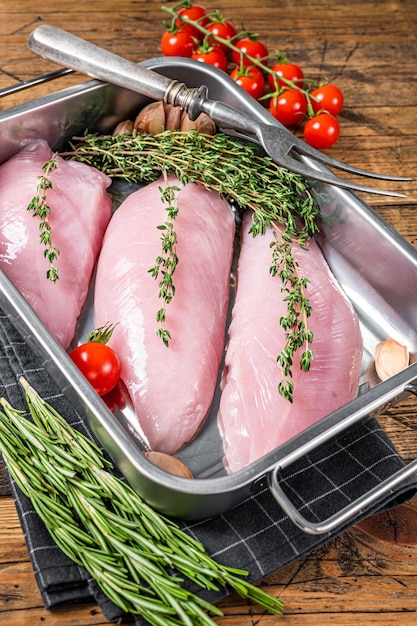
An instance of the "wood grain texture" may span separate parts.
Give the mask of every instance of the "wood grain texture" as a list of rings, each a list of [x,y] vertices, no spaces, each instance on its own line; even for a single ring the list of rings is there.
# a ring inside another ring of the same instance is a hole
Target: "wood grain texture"
[[[417,85],[415,79],[415,64],[417,56],[417,3],[413,0],[297,0],[251,2],[247,0],[207,0],[204,4],[210,9],[218,9],[238,24],[260,34],[271,49],[278,49],[302,65],[308,77],[318,79],[327,77],[338,82],[345,95],[345,107],[341,116],[341,138],[331,150],[331,156],[358,166],[387,173],[417,175]],[[323,548],[269,576],[259,583],[271,594],[281,596],[286,604],[285,616],[278,620],[233,595],[220,603],[225,617],[217,619],[218,626],[253,626],[298,625],[367,626],[416,625],[417,619],[417,498],[391,512],[369,518]],[[26,46],[27,36],[36,25],[48,23],[64,28],[135,61],[160,55],[159,42],[163,31],[161,3],[153,0],[98,0],[52,3],[46,0],[0,0],[0,88],[55,69],[55,65],[32,54]],[[0,622],[12,626],[32,626],[40,623],[51,626],[83,626],[108,624],[96,605],[81,605],[48,612],[43,608],[11,495],[2,495],[0,499]],[[417,182],[413,181],[401,186],[409,198],[399,199],[367,195],[363,198],[413,246],[417,248]],[[417,455],[417,400],[410,397],[389,410],[380,421],[405,459],[409,461]],[[0,110],[87,80],[82,75],[75,73],[59,80],[0,99]],[[9,493],[4,471],[0,476],[1,493]]]

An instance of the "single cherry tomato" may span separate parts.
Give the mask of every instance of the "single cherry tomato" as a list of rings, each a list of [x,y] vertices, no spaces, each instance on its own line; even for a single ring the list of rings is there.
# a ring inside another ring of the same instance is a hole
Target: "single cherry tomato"
[[[204,45],[199,48],[193,52],[191,58],[198,61],[203,62],[218,68],[224,71],[227,71],[228,62],[227,58],[225,54],[222,49],[218,46],[211,46],[207,47]]]
[[[268,50],[265,44],[261,40],[248,37],[244,37],[235,43],[235,46],[241,51],[239,52],[232,50],[232,60],[235,65],[239,67],[243,64],[243,66],[247,67],[254,64],[252,60],[245,58],[244,54],[248,55],[253,59],[259,60],[264,59],[268,56]]]
[[[265,80],[260,70],[255,67],[244,68],[243,72],[238,68],[234,69],[230,74],[231,78],[247,92],[257,100],[263,95],[265,87]]]
[[[336,118],[330,114],[323,112],[306,121],[304,128],[304,138],[309,145],[317,149],[326,149],[333,145],[337,140],[340,134],[340,125]]]
[[[193,25],[181,20],[181,16],[191,20],[196,21],[202,26],[206,26],[210,20],[207,14],[207,11],[205,7],[201,5],[195,4],[188,7],[184,7],[177,12],[180,17],[176,20],[176,26],[181,27],[184,23],[190,28],[192,32],[192,36],[201,41],[205,34],[200,31]]]
[[[112,348],[106,344],[94,341],[90,341],[77,347],[71,352],[70,357],[78,368],[100,396],[104,395],[111,391],[116,385],[119,380],[121,367],[119,358]]]
[[[237,31],[234,26],[230,21],[225,20],[223,21],[217,21],[209,23],[206,27],[209,32],[213,35],[220,38],[228,41],[232,41],[237,35]],[[218,41],[213,39],[212,43],[219,46],[226,53],[228,53],[229,49],[227,45]]]
[[[307,100],[305,96],[301,91],[294,89],[286,89],[279,96],[271,98],[270,103],[270,113],[285,126],[293,126],[302,121],[307,111]]]
[[[343,93],[340,88],[333,84],[329,83],[321,86],[311,92],[311,105],[315,113],[319,113],[320,111],[324,111],[336,116],[342,111],[344,103],[344,98]]]
[[[190,31],[185,29],[177,29],[179,30],[165,32],[161,40],[161,49],[164,56],[177,56],[190,58],[195,47],[195,43]]]
[[[274,92],[277,88],[277,86],[281,88],[291,88],[287,81],[292,81],[296,86],[302,87],[304,76],[303,71],[300,66],[294,63],[287,63],[281,62],[272,66],[271,70],[275,73],[273,74],[268,73],[268,82],[270,87]]]

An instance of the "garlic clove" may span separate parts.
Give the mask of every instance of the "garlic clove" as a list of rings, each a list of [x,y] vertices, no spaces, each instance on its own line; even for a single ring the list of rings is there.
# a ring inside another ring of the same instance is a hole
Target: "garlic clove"
[[[181,121],[181,117],[183,112],[182,108],[178,106],[174,106],[170,104],[165,104],[164,107],[166,117],[165,128],[167,130],[173,131],[177,131],[180,129]]]
[[[403,345],[391,338],[390,338],[385,341],[378,344],[375,351],[375,366],[376,372],[381,381],[386,380],[409,366],[409,352],[406,346]]]
[[[142,133],[157,134],[161,132],[165,129],[166,116],[165,114],[164,105],[162,101],[153,102],[145,106],[138,114],[134,122],[134,128],[137,132]]]
[[[143,452],[143,455],[152,463],[161,469],[171,474],[186,478],[193,478],[192,474],[188,467],[177,458],[168,454],[155,451]]]
[[[195,121],[190,120],[187,113],[184,111],[182,115],[181,124],[181,132],[188,132],[191,130],[196,130],[201,133],[209,135],[214,135],[216,132],[216,125],[207,114],[203,113],[200,114]]]
[[[129,120],[123,120],[117,124],[113,131],[113,136],[117,135],[130,134],[132,133],[134,126],[133,121]]]

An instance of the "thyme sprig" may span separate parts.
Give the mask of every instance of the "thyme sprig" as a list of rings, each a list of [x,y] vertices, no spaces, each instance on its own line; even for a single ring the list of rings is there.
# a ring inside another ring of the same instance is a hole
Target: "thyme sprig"
[[[278,392],[291,403],[293,400],[294,385],[291,379],[294,355],[303,347],[303,351],[300,360],[300,368],[307,372],[310,368],[313,355],[310,345],[313,340],[313,334],[307,323],[312,310],[305,291],[309,283],[309,278],[300,276],[299,271],[292,252],[291,244],[282,239],[279,228],[275,228],[275,238],[271,244],[273,261],[269,271],[272,276],[279,275],[282,285],[281,291],[286,293],[285,300],[287,304],[287,315],[280,318],[280,324],[285,332],[285,345],[277,359],[282,372],[282,378],[278,385]]]
[[[46,273],[47,278],[53,282],[58,281],[58,269],[55,264],[59,254],[59,249],[52,244],[52,231],[49,219],[51,211],[47,198],[47,191],[52,188],[52,182],[49,177],[51,172],[57,168],[57,156],[56,154],[42,166],[43,174],[38,176],[38,182],[36,190],[36,194],[32,199],[26,209],[32,212],[34,217],[39,217],[40,221],[39,227],[40,233],[40,242],[45,246],[44,255],[50,265]]]
[[[178,131],[165,131],[157,135],[142,134],[120,135],[116,136],[91,134],[81,137],[75,137],[72,149],[60,154],[96,167],[113,178],[120,178],[132,182],[153,182],[164,173],[173,173],[183,184],[194,182],[235,201],[238,205],[251,209],[254,215],[251,230],[255,234],[261,234],[276,221],[284,227],[283,236],[286,240],[296,239],[301,244],[305,243],[312,234],[318,230],[317,218],[318,208],[309,185],[303,177],[278,165],[270,158],[259,153],[257,146],[240,142],[222,133],[211,136],[195,131],[185,133]]]
[[[70,426],[53,407],[43,400],[25,380],[21,379],[32,420],[26,417],[25,412],[14,409],[3,397],[0,412],[0,450],[11,474],[22,491],[30,500],[55,542],[69,558],[86,569],[110,599],[125,612],[141,615],[153,626],[215,626],[209,614],[222,615],[221,610],[181,586],[184,576],[203,588],[215,590],[228,586],[242,596],[259,604],[275,615],[282,615],[283,603],[242,579],[246,572],[219,564],[208,555],[201,544],[186,533],[174,522],[160,515],[145,503],[135,491],[111,472],[112,467],[92,441]]]
[[[292,401],[291,369],[295,352],[304,346],[300,367],[308,371],[313,354],[309,346],[313,337],[308,327],[309,306],[305,293],[306,279],[299,276],[298,267],[292,253],[291,245],[304,246],[309,238],[318,230],[318,206],[307,182],[301,176],[282,167],[260,152],[256,146],[240,142],[222,133],[210,136],[194,131],[188,133],[165,131],[157,135],[138,134],[111,136],[92,134],[74,138],[72,148],[61,155],[84,162],[99,169],[113,178],[121,178],[130,182],[151,182],[171,172],[184,184],[191,182],[198,183],[243,207],[252,210],[252,220],[250,231],[254,236],[265,234],[267,228],[280,226],[280,236],[273,250],[270,272],[280,278],[288,305],[288,314],[279,321],[286,331],[286,345],[277,359],[284,376],[278,388],[283,396]],[[163,254],[151,270],[155,277],[162,273],[160,294],[165,303],[158,313],[160,323],[165,322],[166,306],[174,293],[172,275],[178,261],[175,250],[176,244],[173,228],[174,209],[172,189],[167,189],[168,219],[163,226]],[[162,327],[158,331],[166,343],[170,337]]]
[[[160,278],[159,287],[159,296],[163,301],[163,305],[157,312],[157,321],[160,325],[157,331],[157,335],[167,347],[171,338],[170,331],[163,326],[166,320],[166,307],[171,301],[175,294],[175,285],[173,281],[173,275],[178,263],[178,257],[176,253],[177,235],[174,229],[174,221],[178,213],[178,205],[176,199],[176,193],[180,190],[178,186],[168,185],[166,182],[165,187],[160,186],[161,198],[162,202],[169,205],[165,207],[167,214],[167,220],[157,228],[161,231],[162,253],[156,259],[156,265],[148,271],[155,279]]]

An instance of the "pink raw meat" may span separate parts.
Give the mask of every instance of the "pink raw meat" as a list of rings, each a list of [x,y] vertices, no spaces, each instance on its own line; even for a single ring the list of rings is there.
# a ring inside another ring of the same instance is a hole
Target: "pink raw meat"
[[[232,315],[218,419],[225,452],[224,464],[230,473],[241,470],[356,396],[360,374],[362,351],[362,339],[356,314],[333,276],[317,244],[311,239],[308,252],[294,246],[294,255],[300,268],[300,274],[309,278],[310,282],[306,293],[313,308],[308,323],[314,334],[312,348],[314,357],[309,373],[299,369],[299,357],[294,359],[293,371],[294,391],[294,402],[290,403],[279,394],[277,387],[282,375],[276,360],[284,345],[284,332],[279,323],[280,317],[288,315],[279,278],[270,276],[272,231],[254,237],[249,233],[250,215],[246,213],[243,224],[243,241],[239,260],[237,293]]]
[[[169,177],[168,184],[183,188],[177,194],[179,212],[173,225],[178,238],[177,251],[179,261],[173,279],[176,289],[175,297],[167,306],[166,326],[172,337],[167,348],[156,335],[159,325],[155,315],[163,304],[158,296],[159,282],[149,272],[161,250],[161,231],[156,228],[168,219],[159,187],[166,184],[160,180],[141,189],[129,196],[117,210],[108,227],[99,259],[95,295],[95,313],[97,326],[110,322],[118,324],[109,343],[121,358],[121,376],[129,390],[140,425],[151,449],[170,454],[175,453],[194,437],[209,410],[212,400],[223,350],[230,281],[230,270],[235,226],[232,210],[226,201],[194,184],[182,186],[177,179]]]
[[[36,140],[26,146],[18,153],[0,166],[0,265],[38,315],[49,331],[66,350],[75,334],[76,323],[86,299],[91,275],[106,227],[111,215],[111,200],[106,191],[111,182],[109,178],[92,167],[58,157],[58,166],[49,176],[53,188],[47,191],[47,202],[51,209],[49,220],[52,230],[52,244],[61,251],[57,263],[59,278],[54,284],[45,277],[49,264],[43,255],[44,248],[39,239],[39,227],[40,219],[27,210],[28,204],[37,193],[38,177],[43,174],[42,167],[54,154],[44,140]]]

